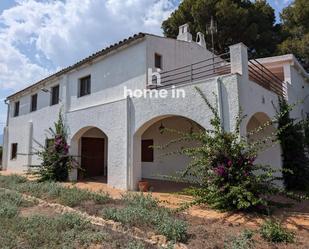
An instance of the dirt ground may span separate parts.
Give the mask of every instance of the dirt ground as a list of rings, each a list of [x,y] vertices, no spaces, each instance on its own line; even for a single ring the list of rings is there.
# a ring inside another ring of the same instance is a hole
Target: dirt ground
[[[224,248],[224,242],[237,235],[246,229],[257,231],[259,227],[267,217],[259,215],[252,215],[241,213],[219,212],[211,209],[206,206],[194,206],[180,214],[181,218],[187,220],[189,225],[189,235],[188,248],[201,249],[219,249]],[[254,237],[255,243],[254,248],[259,249],[292,249],[296,248],[301,249],[309,249],[309,201],[300,202],[291,201],[282,197],[276,197],[275,200],[284,203],[293,203],[293,207],[279,208],[274,212],[274,217],[282,221],[285,226],[293,231],[296,235],[296,242],[292,244],[274,244],[265,242],[256,231]],[[170,208],[178,208],[182,203],[191,201],[193,197],[172,193],[178,190],[174,187],[168,188],[169,192],[164,191],[164,184],[160,183],[160,188],[154,188],[151,194],[155,197],[160,200],[161,204]],[[124,191],[112,188],[101,182],[96,180],[89,180],[73,184],[78,188],[107,192],[114,198],[120,198]],[[65,185],[72,185],[70,182]]]
[[[89,245],[88,249],[123,249],[127,248],[126,246],[129,242],[129,240],[131,244],[133,240],[137,242],[137,240],[126,234],[114,231],[106,227],[98,226],[94,226],[98,229],[104,234],[106,234],[105,240],[100,242],[99,244],[95,244]],[[53,218],[61,214],[53,208],[51,207],[36,205],[27,207],[21,208],[19,212],[19,217],[25,217],[29,218],[35,215],[38,216],[42,216],[50,218]],[[145,249],[153,249],[157,248],[156,246],[145,242],[141,241]],[[87,206],[89,210],[89,208],[93,208],[93,204],[89,202]],[[78,247],[76,248],[85,248],[84,246]],[[1,246],[0,244],[0,248],[2,248]]]
[[[276,197],[274,200],[284,203],[292,203],[293,207],[279,208],[275,211],[274,216],[281,220],[291,229],[309,229],[309,201],[298,202],[292,201],[282,197]],[[188,209],[185,213],[194,217],[210,219],[210,220],[217,219],[221,219],[227,222],[245,224],[255,227],[259,225],[263,222],[263,217],[259,216],[260,217],[237,213],[218,212],[205,206],[195,206]],[[162,190],[164,183],[160,182],[161,189],[154,188],[153,192],[151,192],[152,196],[160,200],[163,205],[170,208],[178,208],[181,204],[192,201],[192,197],[185,195],[177,194],[171,190],[179,191],[179,189],[175,188],[172,183],[166,182],[167,185],[172,185],[172,188],[167,187],[165,188],[170,190],[167,192]],[[120,198],[124,191],[106,186],[108,185],[97,180],[89,180],[87,181],[72,183],[65,183],[65,185],[70,186],[74,185],[75,186],[82,189],[87,189],[93,191],[100,191],[109,193],[112,198]]]
[[[186,210],[179,215],[183,219],[187,221],[189,225],[188,230],[189,233],[188,248],[197,249],[223,249],[225,241],[239,234],[246,229],[257,231],[259,227],[267,217],[259,215],[252,215],[241,213],[219,212],[211,209],[206,206],[195,206]],[[254,248],[259,249],[275,249],[279,248],[286,249],[309,249],[309,201],[304,201],[300,203],[281,197],[275,199],[287,203],[293,203],[292,207],[278,208],[272,216],[282,221],[284,225],[293,231],[296,235],[296,242],[292,244],[273,244],[265,242],[256,231],[254,238],[256,242]],[[154,187],[151,194],[160,201],[162,205],[171,208],[177,208],[185,202],[190,202],[193,198],[185,195],[175,194],[177,190],[172,184],[171,188],[163,185],[171,183],[160,183],[158,187]],[[87,189],[93,191],[107,192],[112,198],[119,199],[125,191],[112,188],[98,179],[94,179],[81,182],[73,183],[63,183],[67,186],[74,186],[83,189]],[[90,203],[84,203],[82,209],[94,215],[99,211],[99,207],[96,207]],[[164,188],[170,190],[164,192]]]
[[[250,229],[257,232],[257,227],[249,225],[246,223],[239,223],[231,222],[221,219],[201,218],[193,216],[185,216],[190,225],[188,233],[192,235],[187,244],[188,248],[201,249],[224,249],[224,242],[236,236],[246,229]],[[268,243],[259,236],[258,232],[255,233],[254,237],[254,249],[296,249],[294,248],[303,249],[309,249],[309,233],[307,229],[305,230],[298,230],[296,234],[296,242],[292,244],[283,244],[285,243],[276,244]]]

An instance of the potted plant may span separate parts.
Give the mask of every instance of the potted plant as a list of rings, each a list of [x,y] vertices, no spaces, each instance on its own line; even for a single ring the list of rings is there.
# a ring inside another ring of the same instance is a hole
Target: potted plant
[[[150,187],[150,185],[148,181],[142,180],[140,182],[139,180],[138,186],[140,191],[143,192],[148,192]]]

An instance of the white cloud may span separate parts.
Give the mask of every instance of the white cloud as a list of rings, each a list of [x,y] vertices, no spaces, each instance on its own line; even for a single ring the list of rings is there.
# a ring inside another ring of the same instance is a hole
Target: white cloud
[[[55,70],[73,63],[95,51],[103,48],[109,44],[117,41],[135,33],[141,31],[158,34],[162,33],[160,27],[162,22],[175,7],[174,0],[80,0],[54,1],[19,0],[16,6],[2,12],[0,16],[0,89],[6,88],[19,89],[43,77]]]

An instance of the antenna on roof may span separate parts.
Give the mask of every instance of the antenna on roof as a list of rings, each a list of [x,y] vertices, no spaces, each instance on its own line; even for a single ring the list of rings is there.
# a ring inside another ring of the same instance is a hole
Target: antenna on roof
[[[215,53],[214,44],[214,34],[218,33],[217,32],[217,22],[215,22],[213,16],[211,16],[210,24],[208,25],[206,25],[206,34],[209,35],[210,33],[211,37],[212,46],[213,60],[213,64],[214,62],[214,57]]]
[[[211,16],[210,24],[208,25],[206,25],[206,34],[211,35],[212,47],[212,51],[214,54],[214,34],[218,33],[217,32],[217,22],[215,22],[213,16]]]

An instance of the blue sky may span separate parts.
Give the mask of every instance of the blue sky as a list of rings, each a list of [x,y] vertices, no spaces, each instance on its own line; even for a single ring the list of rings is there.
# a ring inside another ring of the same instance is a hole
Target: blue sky
[[[82,10],[80,6],[80,1],[74,0],[64,0],[60,1],[46,0],[0,0],[0,133],[1,135],[6,118],[6,107],[3,101],[5,97],[54,72],[77,61],[86,56],[134,33],[142,31],[150,33],[161,34],[162,32],[160,28],[162,20],[166,19],[177,6],[180,0],[137,0],[133,1],[121,0],[84,0]],[[291,2],[291,0],[269,0],[269,2],[276,11],[277,21],[279,21],[279,12]]]

